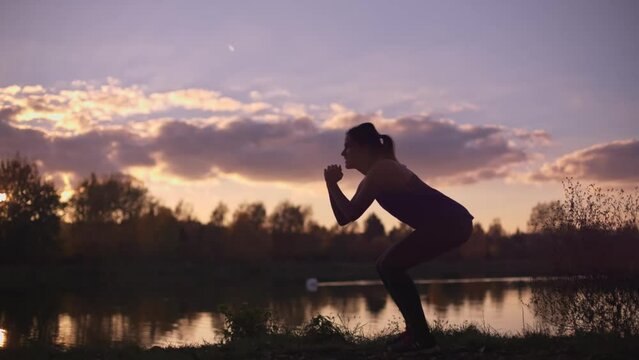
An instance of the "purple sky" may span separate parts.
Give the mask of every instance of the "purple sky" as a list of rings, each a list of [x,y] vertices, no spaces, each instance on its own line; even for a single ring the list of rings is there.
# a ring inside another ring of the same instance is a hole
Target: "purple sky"
[[[269,209],[284,199],[313,206],[315,219],[328,225],[334,224],[321,181],[322,168],[329,163],[339,163],[344,130],[357,122],[370,120],[396,140],[399,159],[427,181],[467,206],[483,225],[498,217],[508,230],[525,229],[530,209],[538,202],[561,198],[561,178],[570,175],[586,183],[630,187],[639,183],[639,40],[639,3],[635,1],[576,1],[353,1],[193,2],[176,1],[96,2],[77,1],[39,2],[2,2],[0,8],[0,156],[20,152],[41,162],[44,170],[67,192],[79,178],[93,172],[126,171],[142,179],[169,206],[182,199],[193,204],[202,221],[220,200],[234,207],[242,201],[263,200]],[[345,187],[349,192],[360,177],[347,173]]]

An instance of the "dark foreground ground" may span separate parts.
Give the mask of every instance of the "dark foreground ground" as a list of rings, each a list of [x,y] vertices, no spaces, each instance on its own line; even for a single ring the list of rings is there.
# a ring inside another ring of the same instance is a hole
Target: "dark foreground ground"
[[[83,349],[79,348],[67,350],[62,349],[34,347],[0,351],[0,359],[158,359],[344,359],[532,359],[639,359],[639,337],[622,337],[609,335],[587,334],[571,336],[555,337],[538,332],[527,333],[522,336],[502,336],[483,331],[474,326],[461,328],[435,331],[442,351],[438,354],[428,355],[419,352],[400,354],[387,353],[384,343],[389,335],[381,335],[373,339],[352,337],[353,334],[337,334],[325,331],[319,333],[303,335],[289,333],[231,340],[224,344],[220,344],[191,347],[165,348],[156,347],[145,349],[126,345],[104,348]]]

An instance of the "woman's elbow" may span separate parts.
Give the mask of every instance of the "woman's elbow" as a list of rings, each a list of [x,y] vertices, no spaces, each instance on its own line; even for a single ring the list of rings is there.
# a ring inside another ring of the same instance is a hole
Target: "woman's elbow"
[[[358,216],[353,215],[349,216],[347,215],[340,219],[338,219],[338,224],[341,226],[345,226],[355,221],[360,217]]]

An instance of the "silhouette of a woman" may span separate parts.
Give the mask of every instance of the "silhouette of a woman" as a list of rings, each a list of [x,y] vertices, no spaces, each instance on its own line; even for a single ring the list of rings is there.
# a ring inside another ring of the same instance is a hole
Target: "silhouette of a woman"
[[[343,155],[346,169],[355,169],[365,175],[351,201],[344,195],[338,185],[343,176],[340,165],[330,165],[323,171],[333,212],[339,224],[343,226],[359,218],[375,199],[385,210],[415,230],[410,235],[389,247],[377,261],[377,270],[387,290],[403,315],[407,330],[389,344],[389,350],[397,352],[420,350],[437,350],[437,345],[424,316],[419,295],[413,281],[407,274],[407,270],[420,263],[428,261],[468,240],[472,231],[472,221],[474,217],[460,204],[425,183],[407,167],[396,160],[393,141],[388,135],[380,135],[372,123],[363,123],[350,129],[346,134]]]

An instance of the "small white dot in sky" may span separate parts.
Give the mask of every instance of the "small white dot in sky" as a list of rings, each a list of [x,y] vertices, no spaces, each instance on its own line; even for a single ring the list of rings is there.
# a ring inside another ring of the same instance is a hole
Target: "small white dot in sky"
[[[229,44],[228,47],[229,51],[234,52],[235,50],[234,46]]]
[[[4,202],[6,199],[6,194],[4,193],[0,193],[0,202]]]

